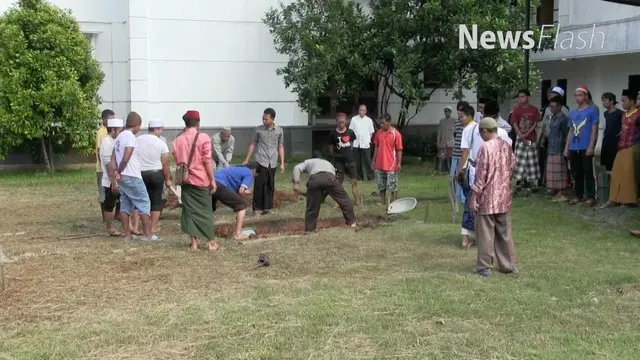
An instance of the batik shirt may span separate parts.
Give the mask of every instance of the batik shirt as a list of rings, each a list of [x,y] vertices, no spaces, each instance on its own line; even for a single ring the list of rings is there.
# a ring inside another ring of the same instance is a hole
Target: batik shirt
[[[511,178],[515,167],[515,158],[511,146],[500,138],[497,137],[489,141],[484,142],[481,146],[477,156],[475,180],[471,190],[476,194],[479,208],[478,213],[482,215],[499,214],[507,213],[511,211],[512,203]]]
[[[620,138],[618,146],[620,150],[631,147],[635,144],[633,140],[634,136],[637,131],[638,120],[640,115],[640,111],[635,109],[630,112],[623,113]]]

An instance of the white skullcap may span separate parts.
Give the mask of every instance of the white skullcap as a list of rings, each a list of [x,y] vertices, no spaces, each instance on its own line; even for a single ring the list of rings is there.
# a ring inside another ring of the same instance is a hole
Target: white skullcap
[[[163,120],[159,119],[153,119],[149,121],[149,128],[162,128],[164,127],[164,123]]]
[[[108,119],[107,123],[107,127],[110,128],[120,128],[124,127],[124,120],[115,118],[111,118],[113,119]]]
[[[554,87],[553,87],[551,91],[556,93],[560,95],[560,96],[564,96],[565,92],[561,87],[556,87],[558,86]]]
[[[445,109],[446,110],[452,111],[452,107],[450,106],[446,106]]]
[[[223,131],[227,131],[230,132],[231,131],[231,127],[223,127],[222,129]]]

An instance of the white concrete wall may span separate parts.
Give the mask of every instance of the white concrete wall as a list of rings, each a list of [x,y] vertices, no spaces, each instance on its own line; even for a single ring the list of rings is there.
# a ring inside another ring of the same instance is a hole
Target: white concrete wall
[[[450,90],[439,89],[434,92],[427,104],[411,121],[409,125],[433,125],[438,124],[440,119],[444,118],[444,108],[447,106],[451,106],[455,113],[455,108],[458,100],[453,99],[453,92]],[[401,99],[396,96],[392,96],[389,103],[388,110],[395,122],[401,109]],[[464,92],[464,99],[462,100],[469,102],[475,109],[477,98],[475,92],[476,91],[468,90]],[[411,108],[408,116],[412,116],[415,112],[415,108]]]
[[[640,53],[596,57],[563,61],[555,61],[536,63],[543,73],[542,80],[549,79],[555,86],[557,79],[567,79],[567,105],[571,108],[575,108],[573,93],[578,86],[585,85],[590,89],[595,103],[601,108],[600,119],[600,128],[604,129],[604,118],[602,105],[600,99],[603,93],[610,92],[615,93],[619,101],[622,90],[628,87],[628,76],[633,75],[640,75],[640,69],[637,65],[640,61]],[[539,107],[541,103],[540,97],[541,93],[532,94],[531,102]],[[601,130],[600,138],[603,132]]]
[[[132,108],[139,110],[145,118],[161,117],[169,127],[183,127],[181,117],[186,109],[200,110],[203,126],[232,126],[239,127],[260,125],[264,108],[271,107],[277,111],[276,122],[281,125],[308,125],[308,116],[296,105],[296,95],[285,89],[282,79],[274,72],[288,60],[275,52],[270,34],[261,20],[269,7],[278,4],[272,0],[207,1],[185,0],[179,2],[140,0],[130,0],[131,24],[131,66]]]
[[[77,19],[83,32],[95,34],[95,57],[100,63],[105,74],[104,82],[100,90],[100,95],[103,101],[102,108],[111,108],[119,114],[125,114],[129,109],[128,59],[127,34],[127,16],[126,0],[51,0],[52,3],[65,9],[69,9]],[[15,2],[11,0],[0,0],[0,11],[4,11]]]
[[[598,0],[558,0],[558,16],[559,30],[555,50],[549,50],[536,54],[532,54],[532,61],[541,61],[577,58],[636,52],[640,52],[640,38],[636,35],[640,34],[640,7],[611,3]],[[571,33],[574,38],[573,42],[563,40],[571,37],[567,32]],[[585,43],[579,42],[578,35],[587,41]]]

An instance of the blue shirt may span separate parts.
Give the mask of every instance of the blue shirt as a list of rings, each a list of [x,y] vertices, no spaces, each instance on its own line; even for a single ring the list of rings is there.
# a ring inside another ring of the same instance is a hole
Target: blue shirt
[[[215,179],[218,183],[235,192],[238,192],[242,185],[249,189],[253,181],[253,175],[252,170],[246,167],[242,166],[233,166],[228,168],[216,169],[214,175]]]
[[[571,139],[569,145],[569,150],[578,151],[584,151],[588,149],[593,130],[593,126],[599,124],[599,113],[598,109],[592,106],[588,106],[581,110],[575,109],[570,112],[568,124],[568,128]]]

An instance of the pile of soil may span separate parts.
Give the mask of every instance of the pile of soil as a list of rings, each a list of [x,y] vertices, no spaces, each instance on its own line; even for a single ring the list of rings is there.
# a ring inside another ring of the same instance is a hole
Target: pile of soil
[[[278,208],[282,206],[287,203],[298,202],[299,196],[294,193],[287,193],[281,192],[276,190],[274,194],[274,208]],[[245,200],[250,204],[252,203],[252,198],[253,194],[247,192],[244,196]]]

